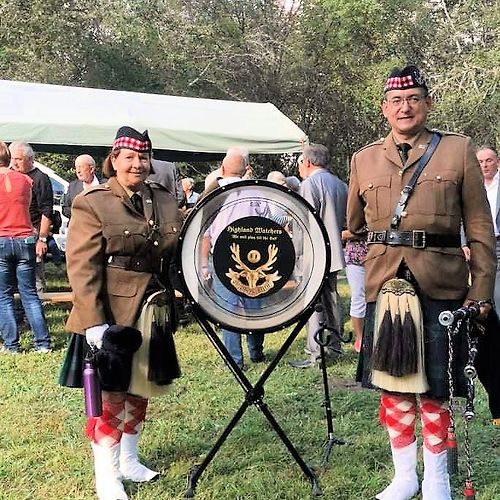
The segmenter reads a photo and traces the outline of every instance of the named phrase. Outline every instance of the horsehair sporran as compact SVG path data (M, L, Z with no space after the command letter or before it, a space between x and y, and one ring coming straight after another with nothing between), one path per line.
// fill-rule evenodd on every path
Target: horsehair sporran
M395 278L385 282L378 296L375 313L374 346L372 381L373 385L388 391L400 392L425 393L429 388L425 372L423 317L419 299L414 287L406 280L399 278Z

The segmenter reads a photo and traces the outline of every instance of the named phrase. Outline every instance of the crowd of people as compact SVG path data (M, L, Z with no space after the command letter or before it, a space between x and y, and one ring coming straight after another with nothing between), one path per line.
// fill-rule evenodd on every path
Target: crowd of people
M289 362L293 368L312 368L320 362L320 349L314 335L323 324L334 332L325 351L333 361L341 355L344 324L337 287L339 272L345 268L351 292L350 312L355 351L359 353L357 379L363 387L380 390L380 420L387 430L394 467L394 479L376 498L388 500L410 500L421 488L423 500L451 500L446 443L449 421L448 337L438 321L439 312L476 304L485 318L500 301L500 206L499 159L494 147L485 145L474 149L470 138L455 133L431 131L426 124L432 101L426 82L416 66L393 70L383 85L382 112L391 129L387 136L362 148L352 156L349 187L331 171L329 149L321 144L305 145L296 165L299 178L273 170L266 179L300 194L312 207L327 229L330 263L319 300L321 307L312 314L307 326L305 359ZM66 253L68 278L73 292L73 305L65 328L73 337L65 365L83 371L83 353L104 351L108 357L118 356L123 370L103 380L102 415L88 417L87 430L94 456L97 497L103 500L127 499L122 479L147 483L159 474L138 462L138 443L150 397L163 394L180 373L172 335L176 328L174 261L183 217L213 191L251 176L249 152L238 145L229 149L219 168L207 176L202 193L197 193L194 178L180 179L173 163L154 160L149 135L125 126L118 130L102 169L105 180L96 176L96 161L88 154L75 159L76 180L71 182L63 200L63 213L70 219ZM17 287L39 352L51 352L50 337L37 290L44 289L43 262L52 220L52 191L47 176L34 167L30 144L14 142L8 147L0 142L0 329L6 354L20 351L14 309L14 291ZM213 279L213 287L225 288L212 273L213 248L221 229L214 223L204 235L202 245L202 279ZM253 204L239 206L239 216L268 217L292 234L294 222L287 212ZM454 380L455 396L464 396L465 335L456 338ZM224 345L237 365L245 368L241 334L224 328L221 332ZM247 345L251 363L265 362L264 334L247 334ZM422 423L424 470L421 487L417 475L417 409ZM63 386L71 373L61 374ZM227 302L246 300L236 295Z

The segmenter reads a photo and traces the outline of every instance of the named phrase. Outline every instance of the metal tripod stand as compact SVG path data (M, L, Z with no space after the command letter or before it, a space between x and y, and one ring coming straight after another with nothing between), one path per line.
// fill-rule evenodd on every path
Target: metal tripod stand
M314 472L304 461L274 417L270 409L264 401L265 392L264 387L265 383L291 345L314 311L313 307L309 307L303 314L273 359L253 386L240 367L236 364L209 322L201 314L197 314L199 323L215 348L241 386L245 394L245 398L227 426L201 464L195 465L191 470L188 480L188 484L185 497L190 498L194 497L197 483L199 479L225 441L245 412L250 405L255 405L263 414L311 483L313 496L320 496L322 492L317 478Z
M324 400L323 405L325 409L325 415L327 422L327 431L328 435L323 447L324 449L321 464L324 468L328 463L331 451L334 445L343 445L347 443L334 435L333 424L333 418L331 402L329 391L328 378L326 363L326 347L330 343L332 336L337 336L341 342L343 341L338 332L332 328L327 327L324 320L320 320L320 327L314 335L314 339L320 347L321 365L324 394ZM318 313L322 311L323 306L318 304L315 309ZM339 350L333 350L340 354L343 352Z

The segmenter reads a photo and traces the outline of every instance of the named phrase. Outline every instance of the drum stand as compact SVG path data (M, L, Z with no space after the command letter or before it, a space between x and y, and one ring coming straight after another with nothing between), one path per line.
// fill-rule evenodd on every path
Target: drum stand
M325 411L325 415L327 422L327 430L328 436L323 446L324 448L321 466L326 468L331 451L334 445L343 445L347 443L343 440L336 437L333 432L333 417L329 389L326 362L326 347L329 343L332 336L337 336L341 342L346 342L336 330L327 327L324 320L321 320L319 328L314 335L314 339L320 347L320 353L321 365L324 393L325 398L323 404ZM315 309L318 313L322 311L322 307L319 303ZM341 349L336 353L341 354Z
M291 345L314 311L312 306L304 313L275 356L255 384L252 385L240 367L236 364L209 322L201 314L197 314L199 323L219 354L225 362L242 388L245 394L245 399L217 441L201 464L195 465L191 470L188 480L188 486L185 494L186 498L194 498L197 482L202 474L214 457L245 412L250 405L254 405L262 412L297 463L311 483L313 495L320 496L322 492L315 473L304 461L274 417L264 400L265 393L264 388L265 383Z

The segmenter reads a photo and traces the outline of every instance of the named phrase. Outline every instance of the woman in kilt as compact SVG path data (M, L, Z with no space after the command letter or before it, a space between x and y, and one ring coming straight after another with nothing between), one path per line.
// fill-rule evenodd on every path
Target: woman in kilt
M121 127L118 131L111 150L103 165L103 173L109 180L78 195L73 202L67 244L67 271L73 294L73 306L65 329L73 333L60 379L61 385L80 386L84 357L89 348L96 352L102 388L102 416L88 418L86 435L90 438L94 456L97 497L102 500L128 499L121 479L143 482L156 478L159 474L139 463L137 456L138 441L145 419L148 400L151 396L163 394L171 382L180 375L172 335L175 329L174 310L174 292L168 277L170 265L174 258L181 221L175 198L160 185L146 180L151 171L151 144L147 132L141 133L131 127ZM138 341L129 335L134 328L140 331L139 348L131 345Z

